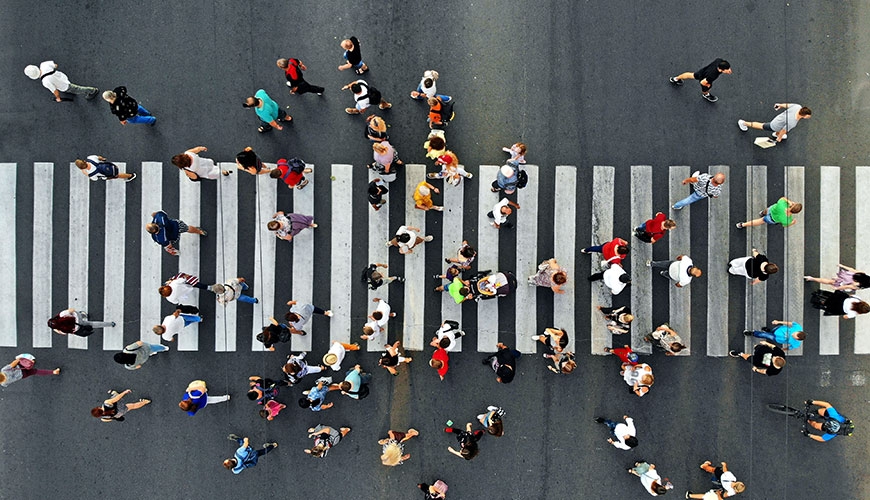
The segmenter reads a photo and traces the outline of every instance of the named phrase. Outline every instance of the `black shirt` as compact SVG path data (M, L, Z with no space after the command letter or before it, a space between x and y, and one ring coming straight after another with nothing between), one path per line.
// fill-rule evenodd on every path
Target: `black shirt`
M376 270L377 267L376 264L371 264L363 270L361 281L365 283L367 282L370 290L375 290L383 284L383 279L379 279L377 280L373 279L372 275ZM370 194L371 192L371 185L370 187Z
M771 347L765 344L758 344L755 348L754 353L751 359L754 367L758 369L766 369L766 376L773 376L777 374L781 371L781 368L774 367L772 363L772 357L780 356L784 358L785 354L784 351L779 347Z
M500 378L502 383L510 383L513 379L515 375L515 371L517 354L511 349L504 348L499 350L495 355L496 365L494 368L498 377Z
M138 114L138 102L133 98L127 95L127 89L123 86L119 86L112 91L116 94L116 98L114 102L110 104L110 109L113 114L118 117L120 121L128 120Z
M695 79L699 81L706 79L707 83L710 84L719 77L720 73L721 74L718 68L719 63L723 62L723 59L718 58L706 66L697 71L694 75Z
M750 277L759 279L761 281L766 281L770 276L761 269L762 264L769 262L768 258L764 255L760 254L748 260L745 265L745 269Z
M362 60L360 47L358 39L355 36L351 36L349 39L353 45L353 49L346 51L346 57L348 62L353 66L358 65Z

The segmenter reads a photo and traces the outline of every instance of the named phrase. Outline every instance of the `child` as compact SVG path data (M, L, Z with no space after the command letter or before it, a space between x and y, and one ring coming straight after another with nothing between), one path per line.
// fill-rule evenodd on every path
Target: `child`
M270 421L274 419L286 406L274 400L270 400L265 403L264 408L259 411L259 415L264 418Z
M509 153L510 157L507 162L514 165L519 164L525 164L526 162L524 156L526 150L526 144L519 142L514 144L508 148L506 147L502 148L503 151Z

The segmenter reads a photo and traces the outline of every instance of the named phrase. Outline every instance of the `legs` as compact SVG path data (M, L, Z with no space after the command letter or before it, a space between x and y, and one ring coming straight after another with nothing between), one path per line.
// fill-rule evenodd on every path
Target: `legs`
M71 83L70 82L68 89L63 92L70 93L80 95L86 95L88 99L91 99L97 95L98 89L93 87L81 86Z
M79 322L83 326L88 326L94 329L99 329L109 327L114 327L116 323L112 322L92 321L87 320L83 320Z
M772 343L776 343L775 338L773 334L768 332L760 331L752 331L752 336L757 338L761 338L762 339L767 340Z
M595 273L586 278L590 281L598 281L603 279L604 274L603 270L602 272Z
M60 369L51 370L47 370L31 368L29 369L22 369L22 379L26 378L34 375L39 376L60 375Z
M670 266L673 261L669 261L665 260L666 261L651 261L649 265L653 268L658 269L668 270Z
M675 203L672 207L677 210L681 209L686 206L693 203L702 200L706 196L700 195L693 191L689 196Z
M136 116L132 117L127 120L129 123L142 124L148 124L150 125L155 123L156 119L147 109L140 105L138 107L138 112Z
M171 349L167 346L160 344L149 344L151 348L152 351L151 356L152 356L160 352L165 352L170 350Z
M255 451L257 458L261 457L266 454L275 449L279 445L275 442L271 443L268 443L264 444L264 448L259 450Z
M150 403L151 403L151 401L147 399L141 399L137 402L133 403L127 403L126 405L127 411L130 411L141 408L146 405Z
M603 246L604 245L592 245L594 246L587 247L581 250L582 253L590 253L595 252L599 253L602 252Z
M740 228L759 226L765 224L764 218L759 218L748 221L739 223L737 223L737 227Z
M224 395L222 396L207 396L207 404L215 404L228 401L231 397L228 395Z
M197 323L202 321L202 317L197 314L186 314L182 313L181 316L184 320L185 324L185 327L189 326L190 324Z

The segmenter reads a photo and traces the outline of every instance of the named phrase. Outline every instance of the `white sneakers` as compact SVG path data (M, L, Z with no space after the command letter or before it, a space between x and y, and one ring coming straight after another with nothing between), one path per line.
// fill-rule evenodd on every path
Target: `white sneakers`
M746 131L749 129L745 120L739 119L737 123L740 130L745 132Z

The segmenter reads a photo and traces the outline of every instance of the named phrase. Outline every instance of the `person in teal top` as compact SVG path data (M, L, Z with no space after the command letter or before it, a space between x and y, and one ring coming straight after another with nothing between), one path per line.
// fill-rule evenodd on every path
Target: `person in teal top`
M254 95L246 98L243 104L244 108L254 108L255 112L262 123L258 130L261 134L275 128L282 131L283 127L277 122L291 123L292 119L263 89L259 89Z
M802 204L790 200L785 197L781 197L777 202L759 213L760 218L744 222L738 222L735 227L740 228L758 226L764 224L772 225L777 224L787 227L794 225L797 221L793 215L802 211Z
M791 350L800 347L805 337L802 325L797 322L790 322L778 320L773 320L771 323L777 327L772 330L767 327L763 327L761 331L752 331L748 330L744 332L745 335L763 339L782 345L782 350Z

